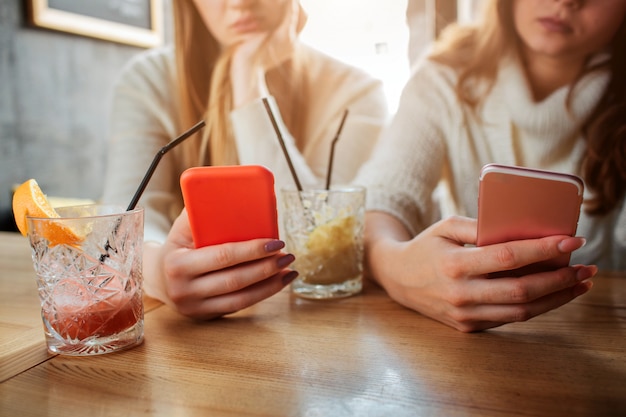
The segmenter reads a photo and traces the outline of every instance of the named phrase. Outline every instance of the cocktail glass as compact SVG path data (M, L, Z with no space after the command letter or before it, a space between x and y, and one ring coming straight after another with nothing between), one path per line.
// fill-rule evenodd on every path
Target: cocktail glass
M56 208L59 218L44 218L28 217L28 236L32 249L32 258L37 277L44 328L48 350L52 353L78 356L97 355L116 351L138 345L143 341L142 264L143 225L143 208L138 208L126 211L124 207L107 205L89 205L72 207Z
M365 202L365 188L357 186L330 189L299 190L283 189L282 194L284 231L286 235L286 248L296 256L293 266L300 274L292 284L292 292L300 297L314 299L325 299L346 297L359 293L362 288L363 266L363 241Z

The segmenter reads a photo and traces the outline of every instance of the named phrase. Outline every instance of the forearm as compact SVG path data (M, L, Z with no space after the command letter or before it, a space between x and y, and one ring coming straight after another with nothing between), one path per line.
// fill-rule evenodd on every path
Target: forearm
M268 90L265 80L265 73L262 68L254 66L248 60L242 59L240 54L234 54L230 69L230 75L232 82L233 106L234 110L243 107L257 99L267 95Z

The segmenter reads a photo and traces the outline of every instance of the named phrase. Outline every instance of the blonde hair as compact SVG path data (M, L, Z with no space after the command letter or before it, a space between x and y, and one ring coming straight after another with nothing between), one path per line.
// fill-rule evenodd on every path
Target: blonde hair
M593 192L593 196L586 202L586 212L595 215L603 215L615 208L626 195L626 78L626 18L610 45L611 58L607 62L585 69L579 77L599 69L608 69L610 73L609 84L595 109L582 126L581 133L587 142L587 149L582 161L582 170L586 185ZM515 29L513 18L513 0L485 0L482 18L476 25L470 26L453 25L445 30L429 58L434 61L454 68L459 75L456 91L459 100L476 110L485 98L495 82L500 61L505 57L514 57L520 59L520 41ZM476 82L484 82L487 89L475 89Z
M178 0L173 2L175 51L180 103L179 119L183 127L190 127L203 118L206 122L206 127L202 130L202 141L188 141L179 147L178 152L183 169L198 165L229 165L238 163L237 151L229 115L233 109L232 96L232 86L229 72L233 49L229 48L222 50L218 42L208 29L199 13L191 0ZM266 77L269 90L276 100L286 127L295 139L300 138L304 131L306 108L308 97L303 59L296 49L292 59L267 72Z
M472 108L476 108L487 94L496 79L500 59L506 56L516 56L518 45L518 38L515 32L512 14L512 0L501 1L485 1L480 21L473 25L450 25L443 31L429 58L434 61L454 68L458 71L459 77L456 89L457 95L461 101L469 104ZM488 89L481 91L482 95L478 97L476 91L469 85L480 81L485 81Z

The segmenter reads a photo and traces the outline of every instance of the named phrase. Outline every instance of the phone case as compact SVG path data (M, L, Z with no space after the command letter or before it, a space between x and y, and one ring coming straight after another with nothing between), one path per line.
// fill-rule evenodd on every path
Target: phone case
M584 190L583 182L578 176L562 173L512 166L489 164L481 170L479 188L477 245L482 246L514 240L532 239L553 235L568 235L573 236L576 232ZM540 263L518 271L518 275L546 269L554 269L568 265L570 256L566 254L556 259Z
M243 165L241 166L210 166L190 168L183 172L180 179L181 190L188 215L193 238L196 248L229 242L236 242L260 238L278 238L278 225L273 173L266 168L256 165Z

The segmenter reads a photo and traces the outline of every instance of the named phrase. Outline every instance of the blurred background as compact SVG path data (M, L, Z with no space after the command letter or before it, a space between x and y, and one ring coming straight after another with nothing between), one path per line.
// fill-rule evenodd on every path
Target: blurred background
M171 0L0 0L0 230L9 230L14 228L10 206L13 186L34 177L47 195L71 198L97 199L101 193L106 154L107 130L111 87L123 65L134 55L150 47L171 42ZM409 74L411 65L445 26L453 21L471 19L479 0L301 0L309 15L309 20L302 34L303 40L325 52L366 70L385 83L391 112L395 111L401 90ZM33 23L35 13L42 20Z

